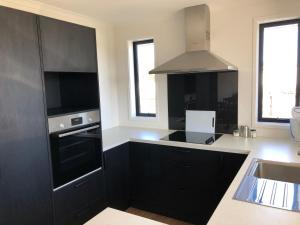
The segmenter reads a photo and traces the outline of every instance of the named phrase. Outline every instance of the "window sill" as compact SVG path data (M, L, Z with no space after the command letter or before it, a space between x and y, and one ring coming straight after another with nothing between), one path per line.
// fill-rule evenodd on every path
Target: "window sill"
M130 120L135 121L158 121L158 117L157 115L154 117L140 116L131 116Z
M289 128L290 124L291 123L284 123L268 122L256 122L255 124L256 128L268 128L273 129L271 128L276 129L285 129Z

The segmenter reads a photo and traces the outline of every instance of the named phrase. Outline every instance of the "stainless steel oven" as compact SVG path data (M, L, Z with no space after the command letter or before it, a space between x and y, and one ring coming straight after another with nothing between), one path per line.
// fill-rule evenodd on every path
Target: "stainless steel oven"
M102 144L101 127L99 115L99 110L68 115L57 117L49 118L50 143L51 147L51 155L54 185L54 189L57 189L79 178L102 168Z

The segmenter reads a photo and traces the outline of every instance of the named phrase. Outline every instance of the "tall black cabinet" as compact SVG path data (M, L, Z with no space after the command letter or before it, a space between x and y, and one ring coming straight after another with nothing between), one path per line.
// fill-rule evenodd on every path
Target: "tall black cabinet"
M50 169L45 116L44 98L43 91L37 30L37 17L32 14L6 8L0 6L0 124L0 225L32 225L39 224L48 225L53 224L52 214Z

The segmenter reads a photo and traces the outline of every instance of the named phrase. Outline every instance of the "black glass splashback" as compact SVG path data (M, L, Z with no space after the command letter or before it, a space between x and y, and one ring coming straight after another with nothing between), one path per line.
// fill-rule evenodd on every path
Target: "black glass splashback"
M169 123L169 128L177 130L185 130L185 110L203 110L216 111L216 133L232 133L233 130L237 128L238 106L238 72L218 72L214 73L188 74L168 75L168 101Z

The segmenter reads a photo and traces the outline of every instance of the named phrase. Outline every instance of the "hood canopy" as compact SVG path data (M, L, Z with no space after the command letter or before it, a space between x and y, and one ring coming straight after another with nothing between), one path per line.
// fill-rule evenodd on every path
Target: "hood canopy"
M189 7L184 9L185 17L185 30L186 48L186 52L170 60L154 69L149 72L151 74L173 74L196 73L212 72L225 71L237 71L236 67L225 60L221 58L210 52L210 18L209 9L207 5L200 5Z

